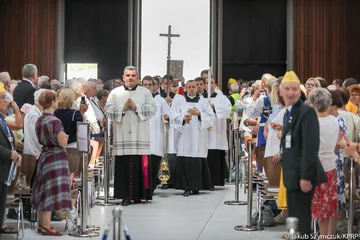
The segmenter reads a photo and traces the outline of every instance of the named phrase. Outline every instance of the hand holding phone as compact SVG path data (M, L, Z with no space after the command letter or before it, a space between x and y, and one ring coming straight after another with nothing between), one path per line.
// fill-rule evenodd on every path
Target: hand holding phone
M86 101L85 96L81 96L81 105L86 105Z

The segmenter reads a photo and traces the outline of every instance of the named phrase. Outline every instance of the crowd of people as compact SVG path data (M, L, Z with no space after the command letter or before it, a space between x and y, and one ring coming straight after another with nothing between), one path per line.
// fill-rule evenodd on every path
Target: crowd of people
M278 206L283 211L274 219L281 224L288 215L299 219L298 231L302 234L311 234L311 219L319 222L320 234L326 236L336 234L336 223L344 216L346 206L345 185L346 162L349 157L360 159L358 154L360 86L355 79L335 80L331 86L321 77L309 78L303 86L294 72L287 72L282 78L265 73L260 80L246 82L241 80L229 79L228 85L229 95L224 94L218 87L214 78L203 70L195 80L175 79L169 75L140 77L136 68L132 66L125 67L122 78L108 80L75 78L66 80L63 84L44 76L38 77L37 66L27 63L22 70L22 82L12 80L8 72L0 73L1 144L0 149L3 153L0 157L0 220L3 224L2 233L15 232L4 223L6 199L9 183L16 178L10 169L13 163L20 171L23 156L31 156L37 161L28 184L32 189L32 202L38 213L38 232L43 235L58 236L64 234L51 227L53 212L70 212L74 207L72 201L72 181L81 169L75 167L69 154L77 148L77 122L88 122L91 130L91 144L92 148L89 167L96 165L102 152L104 141L104 124L112 127L112 154L115 160L114 177L114 197L122 200L122 206L152 200L158 185L163 189L173 188L183 190L183 197L200 194L203 190L215 191L215 186L223 186L229 175L225 153L229 150L227 133L228 121L239 121L240 130L244 133L242 143L252 142L256 145L253 156L256 161L256 172L268 180L270 186L279 187ZM167 184L159 185L158 175L161 159L166 154L171 177ZM233 118L233 112L238 112L238 119Z
M320 77L309 78L303 86L294 72L288 72L283 76L276 78L269 74L264 74L261 80L250 83L251 88L243 88L235 102L236 109L243 111L240 128L245 133L244 142L251 141L256 145L254 153L256 161L256 171L268 180L270 186L279 188L278 199L278 208L283 210L275 219L278 224L283 223L288 216L299 218L298 229L303 238L310 237L312 232L311 220L318 221L320 236L325 237L334 236L341 226L345 217L346 203L345 188L349 157L353 157L357 161L359 156L357 152L359 132L359 116L358 111L360 86L356 80L351 78L342 81L338 79L328 86L326 81ZM239 84L234 82L229 87L236 91Z

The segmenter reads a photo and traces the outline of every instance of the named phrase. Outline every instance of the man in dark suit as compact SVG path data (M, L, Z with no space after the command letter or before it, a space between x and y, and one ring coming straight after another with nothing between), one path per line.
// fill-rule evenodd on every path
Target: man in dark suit
M312 200L315 187L327 180L325 174L318 157L320 141L319 136L319 123L316 113L313 108L303 103L300 98L301 94L300 85L300 81L294 72L291 71L286 73L281 83L280 93L284 100L286 105L286 112L284 116L281 143L280 142L281 159L283 166L283 178L284 184L287 190L287 204L289 217L295 217L299 219L298 230L300 234L311 234L311 222L312 218L311 213Z
M14 150L13 151L14 142L12 133L5 120L4 116L0 113L0 153L1 151L0 158L0 223L2 225L5 212L6 202L7 198L8 186L6 182L8 178L11 165L12 161L16 163L19 166L21 163L21 158L19 154ZM6 94L4 84L0 81L0 112L6 111Z
M36 90L38 75L37 67L35 65L31 64L25 64L22 70L23 79L21 82L14 90L13 97L14 95L14 100L20 108L24 105L22 104L28 103L32 105L34 104L34 93Z

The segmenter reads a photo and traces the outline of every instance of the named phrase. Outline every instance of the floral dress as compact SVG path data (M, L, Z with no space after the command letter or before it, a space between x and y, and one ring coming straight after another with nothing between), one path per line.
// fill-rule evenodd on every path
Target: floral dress
M346 205L345 190L345 179L343 167L343 159L344 161L343 154L343 150L341 149L336 152L337 157L336 164L337 183L338 203L338 210L340 211L345 210ZM337 118L339 125L340 131L345 134L346 129L346 123L344 119L341 115L338 115Z

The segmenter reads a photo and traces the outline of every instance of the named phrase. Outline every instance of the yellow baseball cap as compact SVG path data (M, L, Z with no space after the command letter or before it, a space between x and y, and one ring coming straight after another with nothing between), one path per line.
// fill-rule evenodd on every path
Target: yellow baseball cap
M0 93L6 92L4 85L4 83L2 82L0 82Z
M298 77L297 76L294 71L290 71L286 72L286 73L281 81L281 83L292 82L296 83L300 83L300 81Z
M232 78L229 78L228 83L228 85L230 85L234 83L237 83L236 79Z

